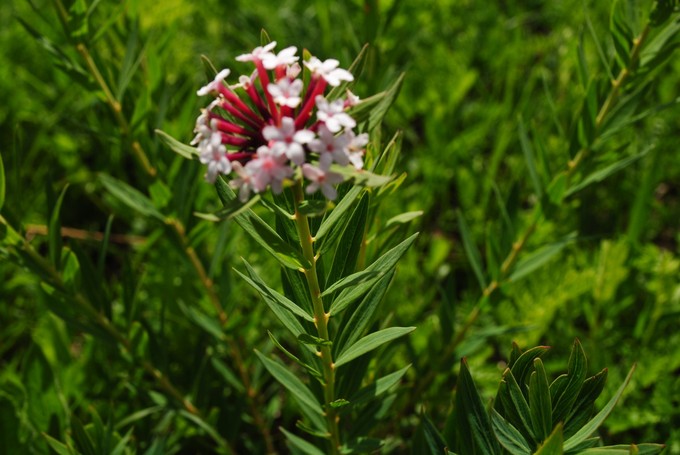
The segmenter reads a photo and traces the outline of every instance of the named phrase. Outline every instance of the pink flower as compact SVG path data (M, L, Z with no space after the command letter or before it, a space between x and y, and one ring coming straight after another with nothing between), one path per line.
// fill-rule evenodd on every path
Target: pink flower
M303 83L301 79L296 79L292 82L287 78L284 77L275 84L271 83L267 86L267 90L272 96L274 100L278 105L293 108L297 107L302 101L300 94L303 88Z
M222 85L224 80L230 73L230 69L224 69L215 76L214 80L209 83L197 91L197 95L202 96L207 95L211 93L218 93L220 85Z
M265 69L272 70L282 65L291 65L298 61L299 57L296 56L297 48L292 46L281 51L275 55L272 53L268 53L262 56L262 63Z
M251 53L247 54L242 54L236 57L237 61L245 62L250 61L261 61L267 58L275 57L271 51L276 45L275 40L264 46L259 46L254 49Z
M264 138L268 141L273 153L277 155L284 155L296 164L301 165L304 161L305 157L303 145L311 141L314 137L314 132L304 129L296 130L293 119L289 117L283 117L281 121L281 127L271 125L264 127L262 132Z
M221 142L221 135L218 133L213 133L210 137L202 140L199 145L198 149L200 154L199 157L200 162L209 166L205 175L206 180L213 183L219 173L225 174L229 174L232 168L231 164L226 155L226 148Z
M346 166L349 162L349 154L347 148L351 139L347 134L342 134L336 137L325 125L321 124L318 130L319 137L310 141L308 145L309 149L320 154L320 166L324 169L328 169L333 161L342 166Z
M282 155L277 154L267 146L262 146L258 148L255 158L248 162L245 167L249 175L250 182L255 192L259 193L264 191L270 184L274 193L279 194L282 190L282 184L283 180L292 176L294 172L293 169L286 165L286 157Z
M355 120L344 111L344 101L339 99L329 103L322 95L318 95L315 100L317 108L317 119L325 124L325 125L331 132L336 133L340 131L343 127L351 129L356 126Z
M317 75L323 78L330 86L339 86L341 81L351 81L354 79L352 75L349 71L343 69L337 68L339 61L335 59L328 59L322 62L316 57L311 57L309 61L303 63L311 71L313 75Z
M320 188L325 197L331 200L335 200L337 196L337 189L333 186L340 183L345 179L339 174L334 172L326 171L320 168L315 167L306 163L302 165L303 176L312 182L311 184L306 187L306 192L309 194L316 192Z

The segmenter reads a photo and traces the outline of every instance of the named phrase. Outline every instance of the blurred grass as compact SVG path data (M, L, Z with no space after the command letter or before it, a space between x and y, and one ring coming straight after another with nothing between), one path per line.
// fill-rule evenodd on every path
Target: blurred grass
M480 291L463 247L455 211L461 211L485 259L491 238L500 238L498 197L517 209L517 226L525 225L534 199L518 132L521 117L545 151L545 167L555 172L568 160L565 132L585 95L577 83L579 41L590 70L605 74L588 22L610 56L612 45L607 37L610 2L469 1L463 0L323 1L165 1L101 2L90 18L90 50L130 123L124 133L74 47L65 36L49 1L16 1L0 5L0 144L7 177L7 201L2 213L14 226L47 225L56 195L69 182L61 217L62 226L103 234L110 216L115 237L102 260L102 276L112 303L113 320L143 326L150 339L136 348L154 361L206 410L216 401L239 417L237 426L226 427L227 411L211 417L227 438L243 433L242 449L258 452L262 447L242 394L224 388L224 379L211 372L210 359L230 360L229 350L198 328L186 307L211 315L214 311L178 239L161 224L130 210L105 192L96 174L107 173L148 194L155 204L184 223L189 244L198 252L231 319L225 332L239 339L258 384L270 425L290 428L295 416L252 358L251 349L268 350L267 330L280 330L256 297L230 271L242 255L263 272L278 277L279 269L232 224L212 225L191 216L193 211L209 211L219 205L211 186L201 182L201 169L164 149L152 132L158 127L188 143L201 100L193 94L205 81L199 55L206 54L218 67L233 66L233 57L259 44L262 28L281 45L296 45L324 58L336 57L347 67L366 41L372 46L355 91L362 98L384 89L404 70L407 76L397 101L387 117L384 136L403 130L403 146L398 168L408 172L408 180L378 215L384 220L405 210L426 212L411 228L422 232L416 248L402 264L389 295L385 316L419 327L404 350L395 355L392 365L415 364L396 406L400 416L382 431L393 436L400 451L414 430L412 411L423 407L441 425L448 410L459 355L468 355L478 383L491 396L512 339L524 346L545 343L563 355L578 335L593 364L589 371L610 367L611 387L616 387L633 361L640 363L629 392L606 428L617 441L667 441L670 453L680 453L679 341L676 332L680 310L678 240L680 163L677 159L678 109L674 106L623 132L595 159L605 163L628 144L656 143L652 153L599 185L593 185L539 227L530 244L532 250L578 230L580 236L545 267L497 293L451 358L437 358L476 302ZM34 276L0 255L0 354L0 433L9 444L46 454L45 442L30 438L43 431L59 439L73 415L90 422L93 409L116 422L163 399L147 392L153 387L116 349L50 315L49 303ZM170 412L164 409L134 424L140 448L152 447L160 437L168 449L202 443L196 430L180 427L172 437ZM79 64L80 84L57 68L45 48L28 34L19 17ZM650 103L670 103L678 97L680 63L676 58L646 96ZM409 396L432 362L449 363L418 398ZM77 237L64 241L97 263L102 243ZM132 141L138 141L161 178L147 176L131 152ZM41 235L30 235L30 242L43 254L49 248ZM142 246L132 243L133 235L146 239ZM564 366L547 364L553 372Z

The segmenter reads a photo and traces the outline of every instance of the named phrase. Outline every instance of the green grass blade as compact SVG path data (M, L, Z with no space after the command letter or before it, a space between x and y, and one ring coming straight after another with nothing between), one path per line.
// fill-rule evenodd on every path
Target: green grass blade
M464 249L474 273L479 283L482 290L486 288L487 284L486 279L484 275L480 252L479 251L473 240L471 232L461 212L457 210L457 216Z
M62 235L61 232L61 209L66 192L68 188L68 183L62 190L51 212L50 217L48 233L48 245L49 255L52 263L58 271L61 267Z

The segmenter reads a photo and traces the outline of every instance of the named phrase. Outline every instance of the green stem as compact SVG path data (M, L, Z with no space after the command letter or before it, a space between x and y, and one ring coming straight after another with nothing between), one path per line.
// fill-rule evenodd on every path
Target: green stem
M313 242L307 216L299 212L299 205L305 200L301 180L297 180L293 188L295 207L295 213L294 217L301 247L305 258L309 264L308 268L302 269L307 281L312 302L316 328L319 337L325 340L329 340L328 322L330 315L325 310L321 295L316 266L317 258L314 253ZM335 398L335 370L330 346L322 346L317 354L320 356L323 365L325 413L331 446L330 454L339 454L340 443L338 422L339 418L336 411L331 405Z

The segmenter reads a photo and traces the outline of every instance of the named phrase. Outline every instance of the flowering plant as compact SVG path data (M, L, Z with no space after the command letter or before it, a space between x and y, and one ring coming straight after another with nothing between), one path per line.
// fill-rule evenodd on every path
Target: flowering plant
M289 366L256 351L265 368L298 402L303 419L298 428L325 441L319 444L330 453L348 453L381 447L382 441L365 438L383 414L376 406L376 399L402 378L408 367L369 382L362 381L372 355L380 347L413 331L415 327L380 328L376 321L377 311L394 274L395 265L415 240L415 234L400 242L394 234L368 253L369 227L383 195L399 186L404 176L398 179L372 173L391 174L400 145L396 137L379 153L379 140L372 143L370 156L365 156L370 133L378 128L401 83L400 77L389 90L360 101L348 88L355 77L334 59L323 60L310 56L300 65L293 46L274 53L275 41L235 58L255 65L252 74L239 77L237 85L226 84L230 70L215 71L215 78L197 91L197 95L215 97L197 118L191 148L159 132L161 138L175 151L188 158L197 158L206 166L205 179L215 184L225 208L212 215L200 214L202 218L217 221L230 217L282 265L283 294L268 285L252 266L246 262L246 273L236 272L253 287L298 343L300 352L294 356L275 335L269 334L276 345L295 365ZM253 211L258 201L275 214L275 221L266 221ZM300 449L309 448L309 443L284 429L289 444ZM416 213L386 222L407 227L406 222L420 215ZM313 194L320 190L326 198L337 202L331 206ZM309 382L299 378L304 370Z
M320 189L328 199L336 199L337 192L334 186L344 180L342 175L331 170L331 165L346 166L350 165L362 170L364 148L368 142L368 134L355 134L356 121L345 111L358 102L359 98L347 90L345 98L330 101L323 95L328 87L337 87L344 81L353 81L353 75L348 71L337 67L339 63L335 58L322 61L313 56L303 64L312 73L307 86L300 77L301 69L295 47L288 47L277 53L272 52L277 42L272 42L237 57L237 61L254 63L255 69L251 76L240 75L238 84L230 86L223 83L230 74L230 69L221 70L213 80L196 92L199 96L214 95L214 99L197 119L192 145L197 145L201 162L207 165L206 180L214 182L218 174L238 176L230 182L233 187L238 188L241 201L247 201L251 192L260 193L270 187L277 194L281 193L284 180L291 178L298 169L310 183L306 189L309 194Z

